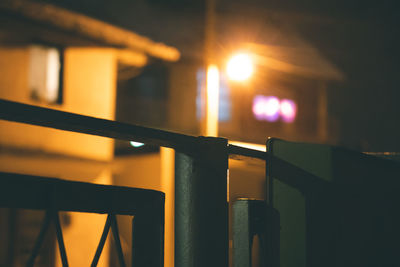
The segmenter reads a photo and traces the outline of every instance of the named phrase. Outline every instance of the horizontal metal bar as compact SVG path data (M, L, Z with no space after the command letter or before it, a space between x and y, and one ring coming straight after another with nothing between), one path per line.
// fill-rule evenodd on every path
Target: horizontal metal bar
M94 135L130 141L134 140L148 144L173 148L179 150L183 148L191 147L195 144L201 142L197 136L187 135L168 131L129 124L67 112L20 103L6 100L0 98L0 119L17 122L63 130ZM238 155L265 160L265 152L241 147L233 145L228 145L228 153L232 155Z
M0 207L50 210L71 211L101 213L109 213L125 215L134 215L138 212L149 210L156 210L164 207L165 194L159 191L144 189L115 186L93 184L80 182L65 181L54 178L46 178L28 175L6 173L0 172Z
M180 148L192 143L197 142L197 137L167 131L113 121L66 112L30 105L15 102L6 100L0 99L0 119L30 124L40 126L75 132L88 134L118 139L130 141L132 140L148 144L173 148Z
M231 155L236 155L248 157L255 158L263 160L266 160L267 154L268 156L267 152L251 149L234 145L230 144L228 146L228 153Z
M133 140L149 144L173 148L179 151L191 151L201 147L204 142L203 138L156 129L97 118L66 112L30 105L0 99L0 119L53 128L63 130L106 137L125 140ZM272 156L265 152L237 146L233 145L228 145L228 154L253 158L275 162L274 170L276 179L280 180L298 188L302 188L309 183L320 183L315 176L289 163L278 158Z

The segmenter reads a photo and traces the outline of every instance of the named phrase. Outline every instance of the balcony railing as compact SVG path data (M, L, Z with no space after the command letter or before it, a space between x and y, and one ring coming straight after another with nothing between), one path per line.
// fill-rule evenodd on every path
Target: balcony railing
M328 217L336 219L341 213L335 209L348 211L343 200L336 202L338 195L343 194L344 199L358 208L364 209L362 200L371 194L378 193L382 198L374 203L396 206L393 202L387 201L389 194L392 200L398 200L392 193L399 188L399 182L392 178L400 176L398 163L359 153L341 152L337 154L341 161L331 172L340 179L320 179L319 170L313 171L319 163L308 162L308 167L281 156L273 151L273 139L267 142L268 153L228 144L228 139L222 138L192 136L49 109L4 100L0 100L0 119L129 141L133 140L152 145L168 147L175 149L175 267L210 266L229 266L229 223L227 193L227 174L229 158L254 158L265 162L266 170L266 202L262 203L244 200L236 205L236 209L253 222L245 221L234 226L234 236L251 244L252 234L263 234L265 266L279 266L282 255L279 232L285 230L285 222L279 219L279 210L274 209L274 181L278 181L300 192L305 200L307 223L304 235L307 239L304 244L307 248L305 257L308 266L333 266L325 256L334 252L325 250L318 242L331 246L330 241L321 239L315 233L331 233L335 225L326 221ZM103 236L107 233L110 226L116 238L117 232L114 215L120 212L133 215L136 210L131 211L126 209L126 201L138 203L146 215L151 203L156 202L158 218L164 218L163 202L163 195L152 191L114 187L105 187L25 176L1 173L1 205L44 209L48 211L45 223L53 221L57 224L57 210L79 210L109 214ZM147 261L150 253L163 254L163 231L158 228L163 220L159 219L144 236L133 236L143 244L139 252L133 250L133 266L162 266L162 256L154 258L150 265ZM22 183L35 183L33 192L49 191L45 194L56 197L45 204L33 205L19 202L22 192L31 194L30 190L20 189ZM234 249L241 250L234 257L236 267L241 262L249 263L250 253L246 245L237 246L234 239ZM391 178L387 180L394 185L389 189L381 186L372 178L383 175ZM93 193L82 199L72 199L67 196L71 191L76 190L81 194L86 190ZM126 197L117 202L112 201L114 192L126 192ZM392 217L385 213L386 223L400 223L399 215ZM334 215L324 213L319 202L334 210ZM394 226L387 231L399 237L399 231ZM145 227L148 222L147 215L144 220L133 222ZM66 197L63 201L54 195L55 190ZM7 187L11 187L15 195L7 194ZM241 222L242 217L234 216L234 222ZM153 242L146 243L149 232ZM108 199L108 201L96 203L96 199ZM102 237L98 250L100 252L104 241ZM57 237L62 251L62 237ZM344 253L343 260L353 257ZM369 219L367 212L359 215ZM259 224L260 220L265 227L261 230ZM325 228L317 223L327 223ZM318 214L322 214L326 217L320 218ZM350 234L348 229L342 233ZM354 192L358 197L354 201ZM371 226L373 231L380 232ZM240 234L240 229L246 230ZM374 242L380 239L375 237ZM19 184L13 183L20 180Z
M50 223L54 223L61 258L63 266L68 266L68 260L58 214L61 211L69 211L108 214L104 229L91 265L96 267L104 246L108 233L111 228L120 266L126 266L122 251L116 219L116 215L124 215L135 216L133 221L132 246L133 266L163 266L164 254L164 193L152 190L91 184L87 183L66 181L58 179L0 172L0 206L9 208L45 210L46 214L40 231L34 245L26 266L33 266L49 229Z

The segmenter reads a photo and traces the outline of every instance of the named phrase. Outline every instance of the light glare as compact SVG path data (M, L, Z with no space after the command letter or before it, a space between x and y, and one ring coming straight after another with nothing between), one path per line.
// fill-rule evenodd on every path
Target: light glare
M235 55L228 61L227 68L227 72L228 76L231 80L238 81L244 81L248 79L252 74L254 69L253 67L253 63L252 59L249 54L241 53L236 55Z
M132 141L130 141L130 144L131 146L136 148L144 146L144 143Z

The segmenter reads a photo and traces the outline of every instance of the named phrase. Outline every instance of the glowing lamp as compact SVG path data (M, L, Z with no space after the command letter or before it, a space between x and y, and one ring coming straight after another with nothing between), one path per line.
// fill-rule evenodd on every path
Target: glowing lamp
M248 79L252 74L254 69L253 65L253 61L250 55L245 53L240 53L235 55L228 61L227 66L227 74L230 79L236 81L244 81Z

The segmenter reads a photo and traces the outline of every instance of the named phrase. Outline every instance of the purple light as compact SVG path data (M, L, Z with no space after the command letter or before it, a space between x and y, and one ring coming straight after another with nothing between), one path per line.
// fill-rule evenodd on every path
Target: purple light
M253 101L253 108L252 106L253 113L257 120L264 120L264 116L266 104L265 97L263 96L256 96Z
M297 107L294 101L287 99L282 99L280 105L280 114L283 121L287 123L290 123L294 121L297 113Z
M254 98L253 103L253 108L252 106L253 113L257 120L266 120L271 122L276 121L279 117L280 106L280 102L278 98L273 96L263 96L259 95Z
M291 123L295 120L297 113L297 107L296 103L292 100L288 99L284 99L280 100L274 96L266 96L258 95L254 97L252 109L254 115L257 120L263 120L272 122L277 121L280 117L283 122L287 123Z

